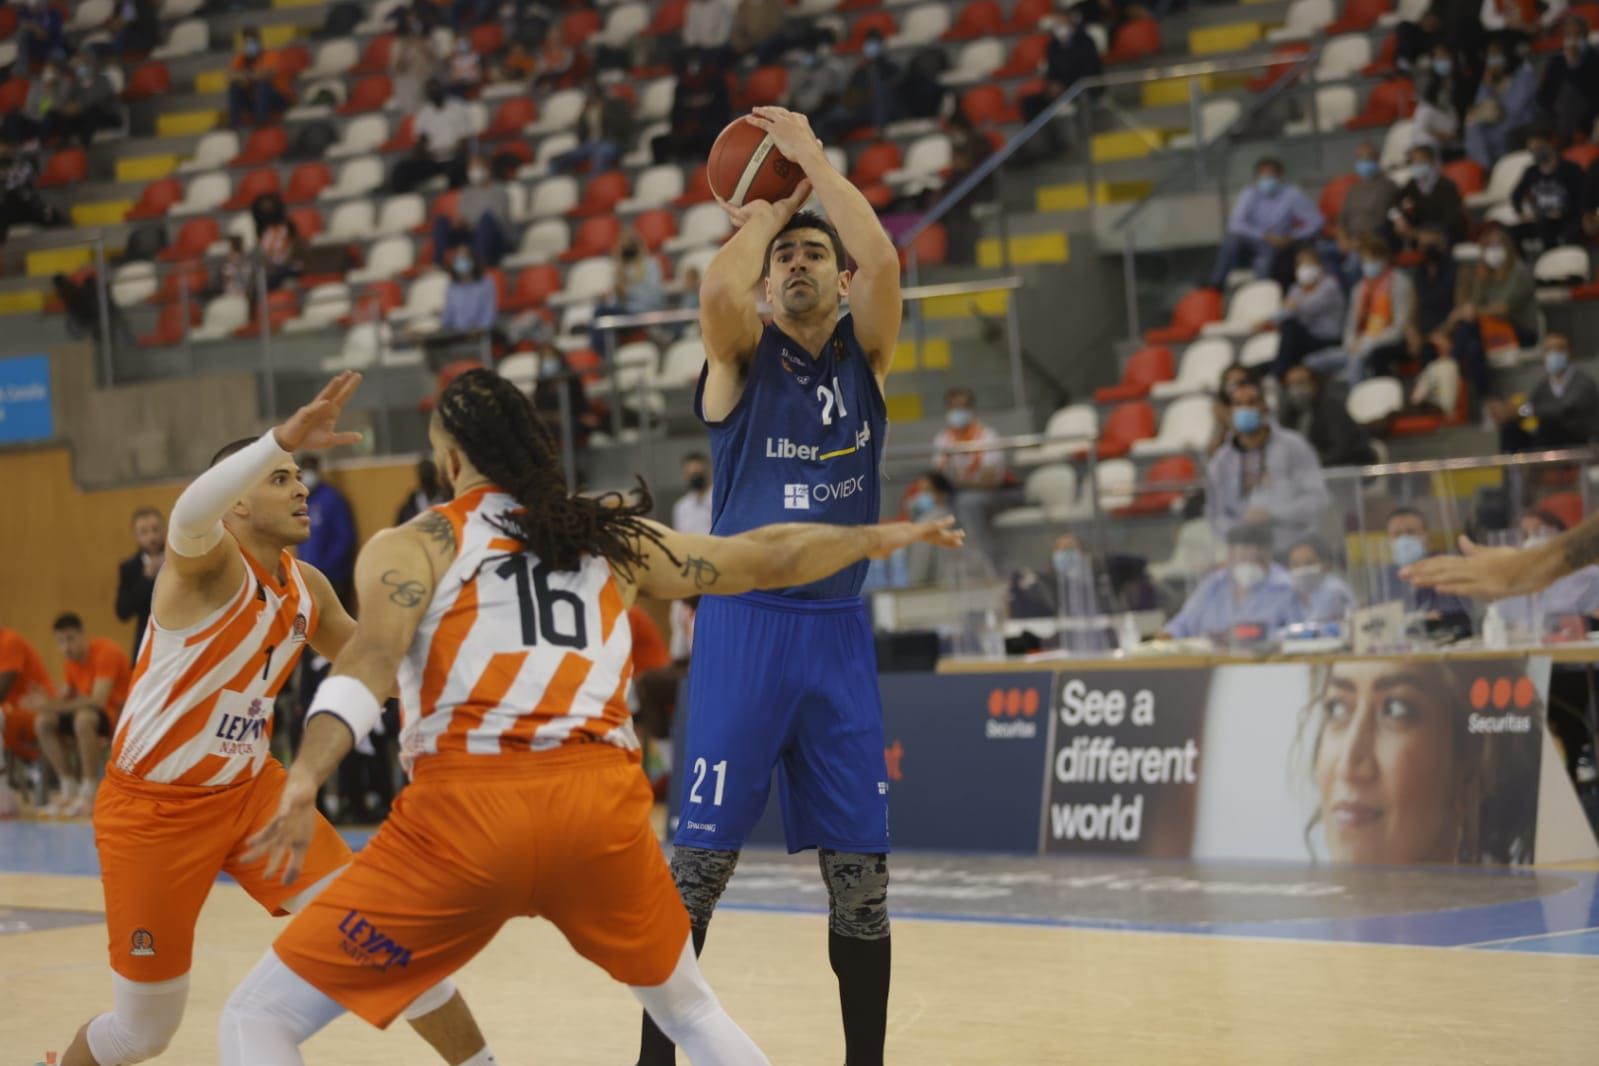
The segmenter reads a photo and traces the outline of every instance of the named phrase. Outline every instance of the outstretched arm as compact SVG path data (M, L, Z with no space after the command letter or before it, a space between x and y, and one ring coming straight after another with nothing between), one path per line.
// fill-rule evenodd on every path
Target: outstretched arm
M1434 587L1447 594L1491 600L1532 593L1579 569L1599 563L1599 515L1593 515L1568 531L1539 545L1522 549L1481 547L1462 535L1459 541L1461 556L1443 555L1429 558L1400 570L1400 578L1417 586Z
M434 569L422 536L412 525L378 534L363 551L357 564L356 581L363 613L353 635L338 654L328 678L320 685L307 717L306 732L287 779L276 817L251 839L245 862L267 855L266 877L282 866L284 884L296 879L315 830L315 794L353 746L369 732L382 713L382 703L392 691L396 673L435 591Z

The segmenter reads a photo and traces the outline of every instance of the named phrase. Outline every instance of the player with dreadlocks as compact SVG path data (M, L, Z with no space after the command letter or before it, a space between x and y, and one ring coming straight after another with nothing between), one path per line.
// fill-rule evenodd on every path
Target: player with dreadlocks
M415 780L346 873L295 920L235 992L223 1014L221 1059L226 1066L299 1063L298 1045L347 1009L383 1027L419 992L463 966L515 915L547 917L587 959L630 987L653 1019L698 1064L756 1064L767 1060L718 1003L699 971L685 911L648 821L652 798L627 708L631 644L626 609L640 592L668 599L805 583L919 540L956 548L963 540L946 522L868 526L775 525L727 538L676 533L645 518L651 500L573 496L558 471L558 458L523 393L490 371L473 370L446 388L429 429L438 468L456 490L455 499L371 540L356 566L363 616L310 710L303 746L284 786L278 817L253 839L254 852L293 879L313 834L316 789L375 722L397 674L405 712L402 750Z

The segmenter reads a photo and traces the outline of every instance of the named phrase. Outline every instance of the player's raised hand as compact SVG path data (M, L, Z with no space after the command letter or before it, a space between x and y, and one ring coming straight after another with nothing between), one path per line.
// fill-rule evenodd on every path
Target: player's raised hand
M878 537L878 545L869 554L870 558L881 559L889 557L894 552L913 543L925 542L947 549L959 549L965 545L965 532L955 527L955 519L952 515L941 518L927 521L886 523L874 527Z
M745 121L758 127L770 136L775 147L786 158L803 166L808 159L824 156L822 143L811 128L808 118L803 114L774 106L755 107Z
M359 432L336 430L336 424L344 406L360 385L363 377L358 372L346 371L336 376L310 403L301 408L274 431L278 443L285 451L320 450L357 443L363 438Z
M1399 575L1402 580L1421 587L1433 587L1446 594L1490 600L1531 593L1544 587L1561 575L1558 555L1547 543L1534 548L1484 547L1463 535L1459 538L1460 555L1441 555L1428 558L1401 569Z
M717 196L717 201L737 229L754 220L761 220L771 227L773 233L781 229L803 206L812 195L812 183L807 179L802 179L791 195L775 203L763 200L754 200L736 207Z
M291 884L297 879L315 832L316 804L316 788L292 773L287 777L277 813L269 823L249 839L242 861L248 864L266 858L263 877L270 879L281 866L283 884Z

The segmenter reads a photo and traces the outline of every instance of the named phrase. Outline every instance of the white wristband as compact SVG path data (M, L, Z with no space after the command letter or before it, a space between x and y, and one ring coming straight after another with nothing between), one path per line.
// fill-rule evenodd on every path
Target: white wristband
M315 715L322 713L333 714L345 723L352 732L354 742L358 744L367 736L382 716L383 705L362 682L348 675L329 676L321 683L306 718L307 725Z

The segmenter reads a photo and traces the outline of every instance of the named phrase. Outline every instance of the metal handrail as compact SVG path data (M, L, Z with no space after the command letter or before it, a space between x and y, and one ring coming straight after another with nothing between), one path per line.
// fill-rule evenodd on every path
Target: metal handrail
M1184 63L1175 66L1112 74L1104 74L1080 80L1059 96L930 208L917 223L903 233L897 243L899 248L910 248L921 234L950 211L996 171L1027 142L1078 99L1093 90L1215 74L1235 73L1287 65L1294 71L1320 56L1318 49L1288 65L1281 56L1270 59L1254 58Z

